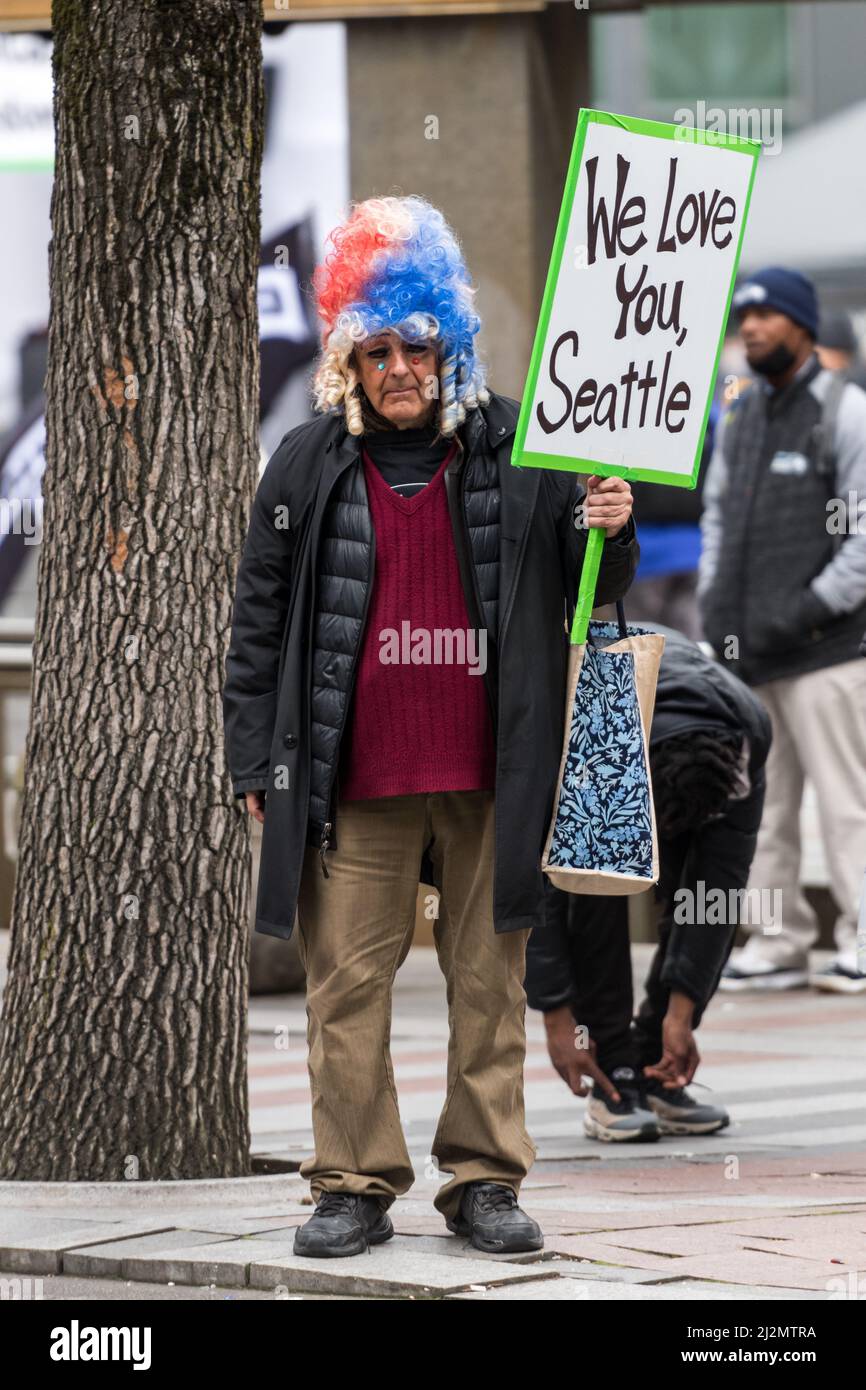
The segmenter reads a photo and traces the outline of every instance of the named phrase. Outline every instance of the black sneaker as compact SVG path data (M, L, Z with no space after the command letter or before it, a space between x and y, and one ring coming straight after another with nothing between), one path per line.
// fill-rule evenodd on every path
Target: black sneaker
M620 1102L614 1102L596 1081L584 1114L584 1131L587 1137L608 1142L653 1142L659 1140L661 1131L655 1115L649 1108L644 1091L643 1079L630 1067L617 1067L610 1076L621 1097Z
M314 1215L303 1225L296 1230L293 1248L295 1254L310 1257L338 1257L364 1253L369 1247L390 1239L394 1233L391 1221L378 1198L342 1192L326 1192L319 1198Z
M685 1088L666 1089L661 1082L653 1078L646 1078L646 1092L648 1103L657 1118L662 1135L709 1134L727 1127L730 1122L728 1112L722 1107L706 1102L697 1101Z
M514 1191L506 1185L488 1181L478 1181L467 1184L461 1198L459 1213L456 1219L446 1219L449 1231L470 1237L470 1244L487 1253L502 1254L541 1250L544 1242L540 1226L519 1207Z

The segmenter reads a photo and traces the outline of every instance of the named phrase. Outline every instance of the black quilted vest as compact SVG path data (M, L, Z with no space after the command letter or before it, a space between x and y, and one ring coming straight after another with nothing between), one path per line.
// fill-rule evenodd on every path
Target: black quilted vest
M333 806L333 788L338 779L339 753L371 585L371 560L374 552L373 531L362 464L359 460L348 467L338 480L323 517L322 537L316 567L317 578L312 657L310 801L308 843L316 845ZM464 460L463 514L477 593L488 634L488 675L496 669L492 659L498 634L500 493L497 460L482 447L478 434L479 448ZM467 605L470 615L474 611L468 594Z

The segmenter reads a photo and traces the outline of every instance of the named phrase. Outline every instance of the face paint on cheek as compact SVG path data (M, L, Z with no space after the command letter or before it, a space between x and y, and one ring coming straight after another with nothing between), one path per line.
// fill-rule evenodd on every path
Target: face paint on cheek
M385 365L382 361L377 364L377 368L380 372L385 370Z

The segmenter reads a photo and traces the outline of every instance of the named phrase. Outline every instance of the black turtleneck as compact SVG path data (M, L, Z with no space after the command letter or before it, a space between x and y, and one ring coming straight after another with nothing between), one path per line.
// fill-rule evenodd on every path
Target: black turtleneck
M410 498L422 490L436 474L451 446L452 440L439 436L438 425L431 425L422 428L371 430L363 435L363 442L379 472L390 487L404 497Z

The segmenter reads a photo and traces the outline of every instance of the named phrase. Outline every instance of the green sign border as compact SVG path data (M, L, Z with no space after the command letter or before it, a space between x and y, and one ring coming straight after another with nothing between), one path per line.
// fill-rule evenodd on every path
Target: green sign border
M563 471L621 477L629 481L645 481L692 488L696 486L709 414L736 277L761 144L757 141L688 127L582 108L579 112L555 237L512 453L513 466L551 468ZM681 142L708 145L750 157L753 161L739 237L704 415L691 475L602 463L595 460L558 456L526 451L524 446L539 374L575 196L587 130L590 124L614 125L632 133Z

